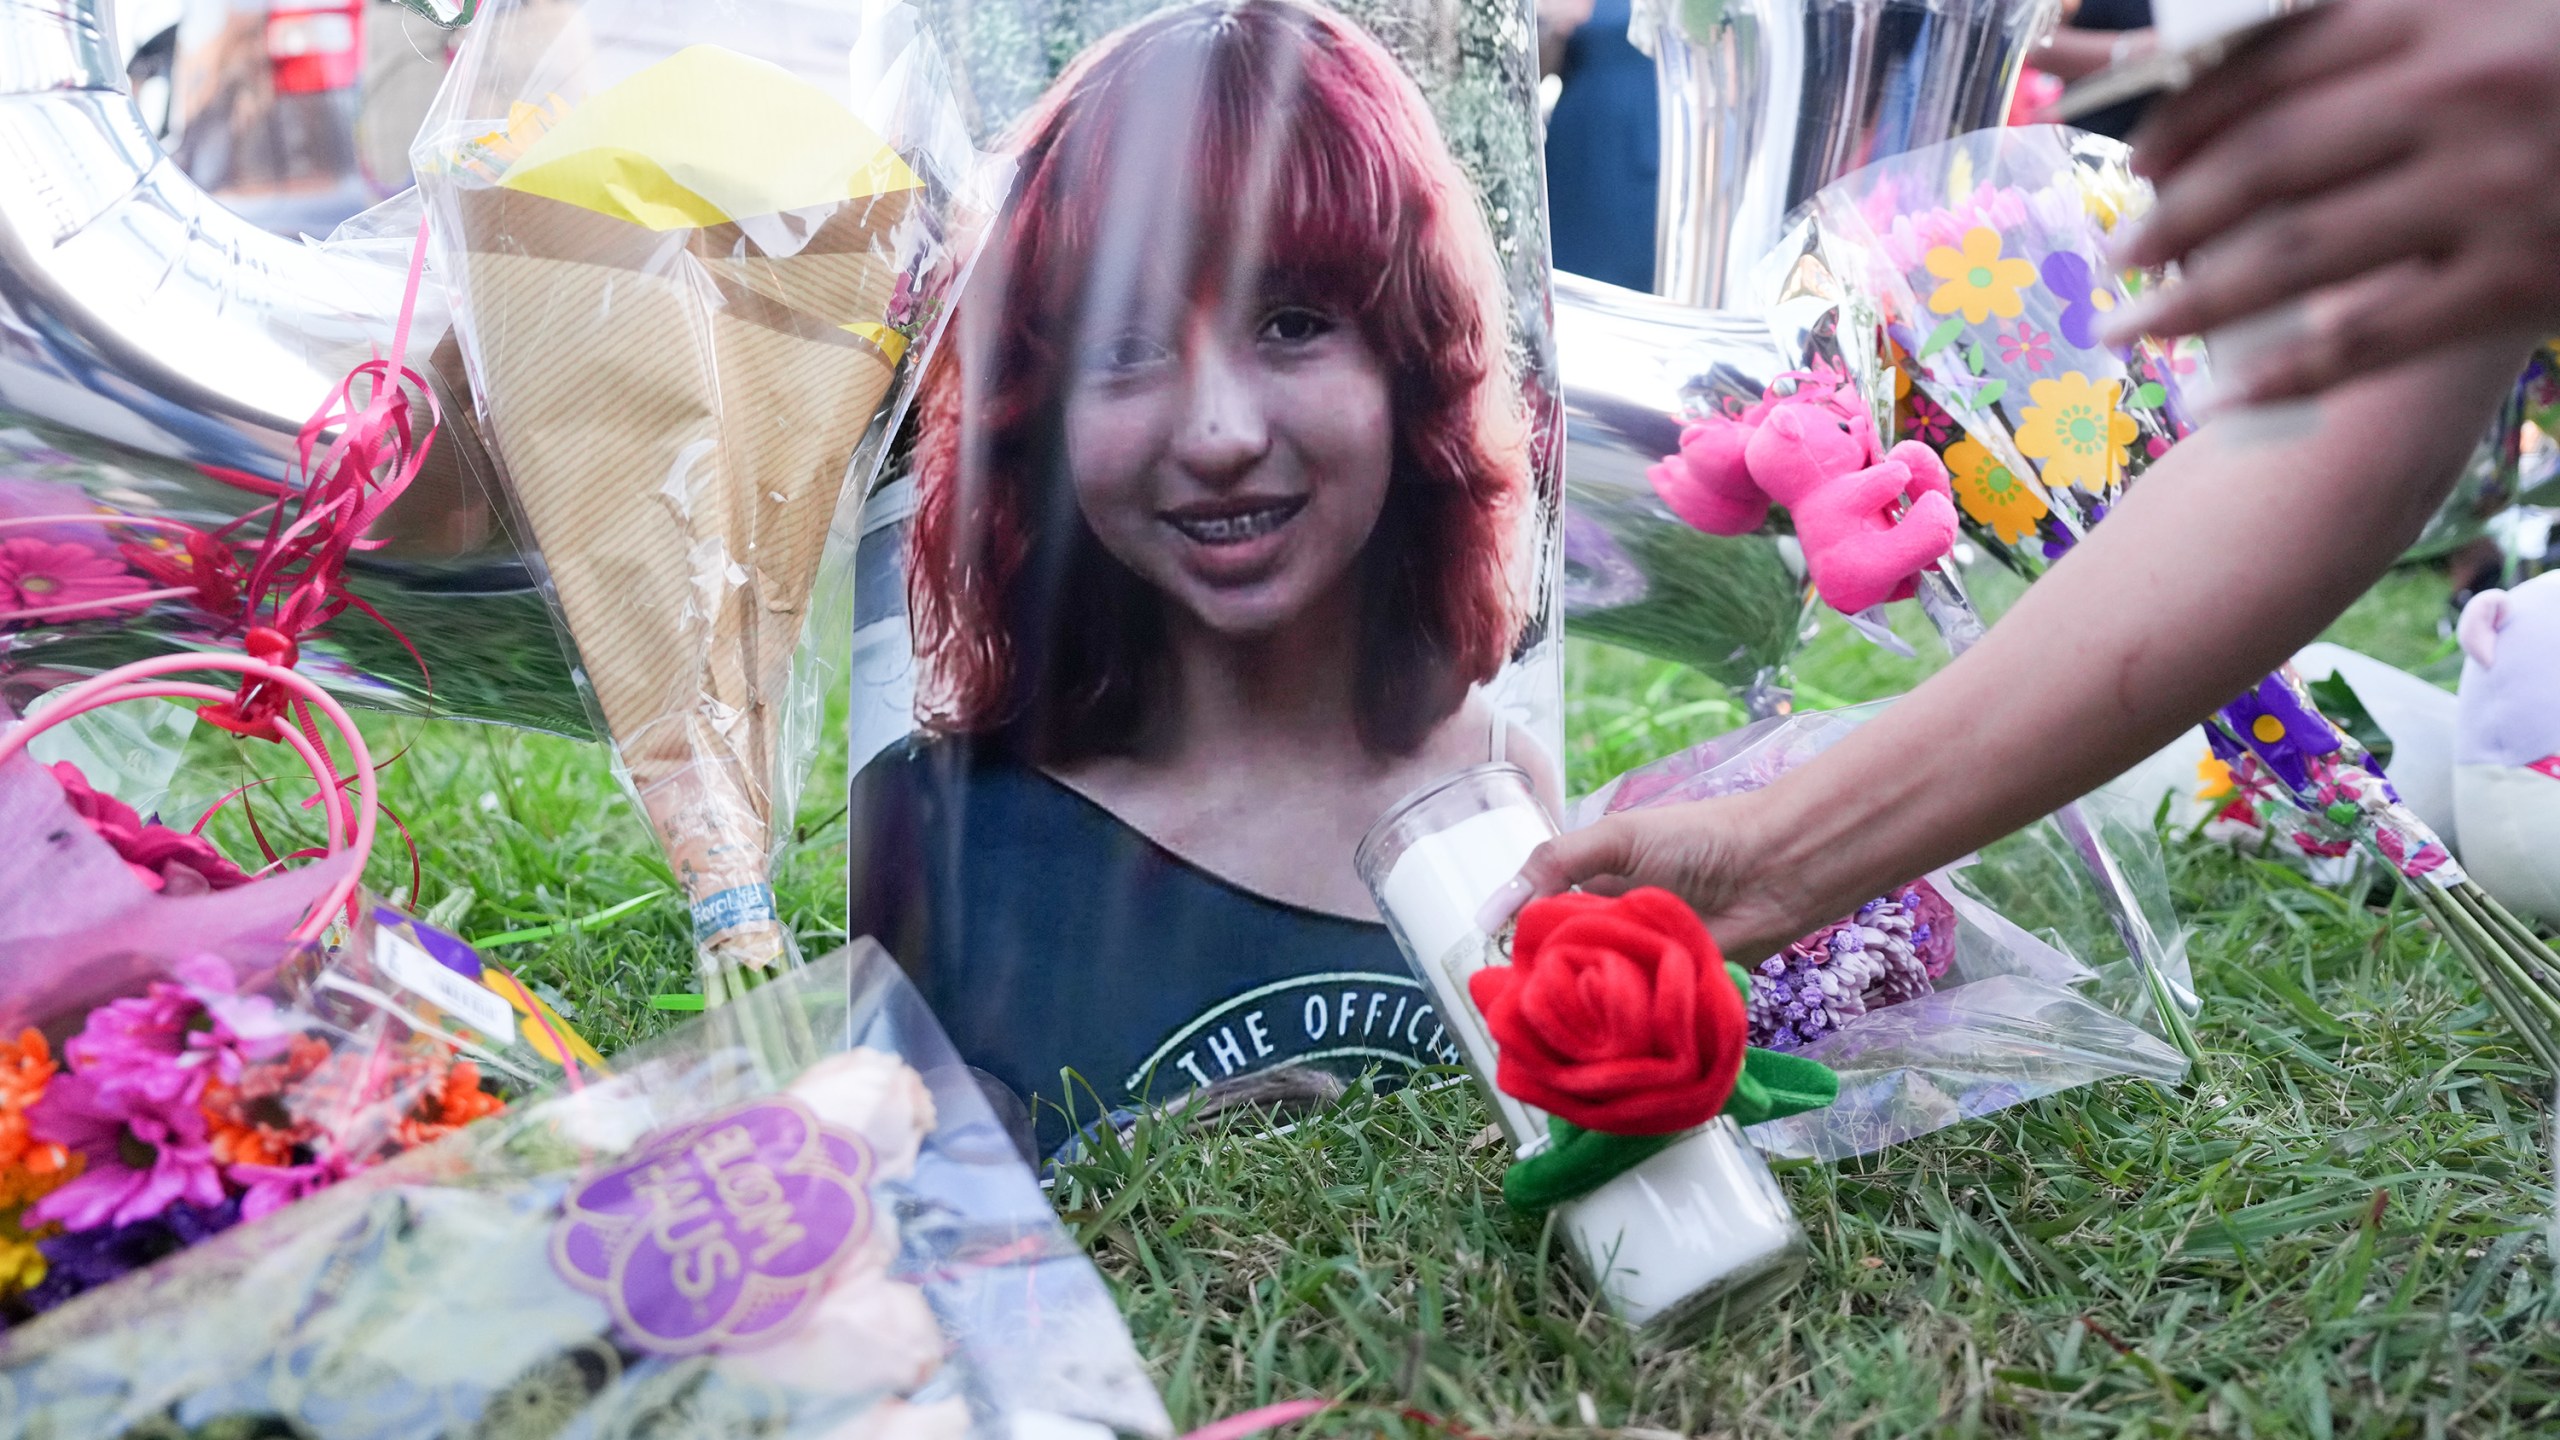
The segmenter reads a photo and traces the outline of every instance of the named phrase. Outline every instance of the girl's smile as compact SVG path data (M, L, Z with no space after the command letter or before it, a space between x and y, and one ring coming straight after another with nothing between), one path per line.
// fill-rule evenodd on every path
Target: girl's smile
M1177 296L1132 296L1136 318L1109 317L1100 340L1086 346L1066 407L1069 460L1079 507L1105 550L1212 632L1239 638L1269 635L1344 594L1350 573L1383 508L1394 463L1389 385L1384 366L1359 331L1322 305L1291 298L1244 304L1199 301L1178 327L1148 324L1144 316L1179 308Z

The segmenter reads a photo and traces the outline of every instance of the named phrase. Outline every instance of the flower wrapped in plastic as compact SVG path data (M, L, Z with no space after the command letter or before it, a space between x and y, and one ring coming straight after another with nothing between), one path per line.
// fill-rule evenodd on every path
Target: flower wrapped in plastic
M2146 209L2151 195L2120 143L2053 126L1977 133L1872 165L1822 190L1766 271L1781 332L1857 376L1875 412L1915 415L1921 397L1955 423L1942 451L1969 534L2014 569L2032 579L2086 536L2148 468L2195 428L2210 372L2203 342L2144 340L2122 350L2100 344L2101 321L2164 276L2112 268L2105 256L2114 229ZM2441 840L2407 807L2359 744L2325 719L2295 676L2280 671L2223 707L2207 726L2216 754L2227 762L2253 757L2316 834L2353 842L2389 864L2538 1055L2560 1066L2560 960L2463 873Z
M403 1152L435 1142L545 1084L597 1058L534 997L452 937L370 904L326 946L300 937L308 913L344 882L354 854L253 880L199 835L141 817L66 762L43 768L20 754L0 761L0 873L12 877L11 899L0 903L0 952L10 956L0 998L0 1158L0 1319L40 1314L245 1221L254 1221Z
M122 1434L151 1426L353 1438L440 1434L755 1435L769 1437L1002 1437L1088 1424L1131 1435L1165 1435L1168 1422L1101 1280L1065 1232L969 1073L889 958L867 942L774 982L618 1059L616 1074L528 1102L302 1201L289 1216L240 1225L22 1326L1 1359L19 1415L43 1415L59 1434Z
M691 902L707 994L724 999L798 958L770 888L775 814L786 813L824 704L792 683L840 505L868 484L904 406L1007 170L971 147L933 40L907 8L773 4L715 13L652 0L586 0L564 29L555 5L496 3L475 22L413 154L484 426L601 723Z
M1756 1123L1746 1133L1766 1153L1831 1160L1866 1153L2038 1097L2121 1075L2176 1085L2187 1073L2186 1058L2143 1026L2153 1010L2149 966L2125 944L2107 893L2083 864L2078 842L2050 818L1956 865L1899 887L1763 962L1748 979L1749 1042L1836 1071L1839 1095L1828 1108ZM1875 712L1865 707L1767 720L1620 776L1576 805L1575 820L1758 789L1824 751ZM2192 987L2161 857L2145 814L2103 792L2084 801L2080 812L2113 857L2146 931L2161 939L2165 980L2182 991Z

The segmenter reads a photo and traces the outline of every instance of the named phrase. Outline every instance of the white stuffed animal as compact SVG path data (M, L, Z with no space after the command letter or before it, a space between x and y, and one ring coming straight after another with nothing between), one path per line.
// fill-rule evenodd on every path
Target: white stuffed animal
M2454 796L2461 862L2475 880L2516 913L2560 928L2560 571L2537 577L2511 591L2483 591L2466 607L2457 629L2465 656L2455 742Z

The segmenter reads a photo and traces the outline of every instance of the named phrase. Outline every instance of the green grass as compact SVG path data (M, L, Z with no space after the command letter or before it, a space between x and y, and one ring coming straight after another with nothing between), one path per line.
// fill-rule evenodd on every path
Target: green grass
M1272 1399L1327 1395L1350 1401L1306 1434L1422 1433L1393 1413L1410 1405L1495 1437L1604 1430L1627 1436L2158 1435L2461 1436L2560 1430L2560 1305L2542 1235L2552 1206L2544 1134L2547 1086L2414 913L2353 903L2251 859L2173 841L2169 859L2203 993L2206 1065L2181 1094L2120 1082L2040 1101L1839 1167L1792 1166L1780 1176L1816 1249L1802 1289L1719 1339L1648 1355L1600 1311L1539 1223L1504 1209L1484 1109L1469 1088L1367 1094L1281 1135L1152 1129L1067 1175L1059 1206L1114 1283L1177 1420L1189 1426ZM376 743L408 747L388 778L388 799L419 834L426 905L472 890L458 928L480 936L592 913L668 880L597 747L508 732L383 720ZM1577 789L1739 722L1720 686L1627 653L1578 644L1570 659L1571 774ZM607 929L498 954L576 1006L579 1026L606 1049L674 1022L646 999L690 984L680 907L667 898ZM812 779L782 893L813 954L841 934L841 760ZM2441 581L2394 576L2334 632L2403 665L2440 660ZM1835 624L1813 639L1797 668L1808 704L1889 694L1935 667L1931 644L1907 662L1853 640ZM395 841L371 872L386 892L409 879Z

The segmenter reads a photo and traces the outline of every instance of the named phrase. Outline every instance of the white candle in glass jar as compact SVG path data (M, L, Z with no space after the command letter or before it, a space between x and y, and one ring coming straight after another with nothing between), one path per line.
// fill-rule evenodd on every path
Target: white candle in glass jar
M1732 1121L1717 1119L1558 1212L1570 1241L1616 1314L1652 1335L1668 1335L1720 1305L1733 1315L1787 1289L1803 1266L1803 1235L1773 1178ZM1557 831L1516 768L1486 765L1439 783L1393 808L1360 846L1358 863L1411 964L1432 992L1506 1131L1524 1154L1546 1145L1547 1116L1494 1086L1496 1051L1466 991L1466 977L1491 962L1494 942L1477 924L1483 904L1517 874L1529 854Z

